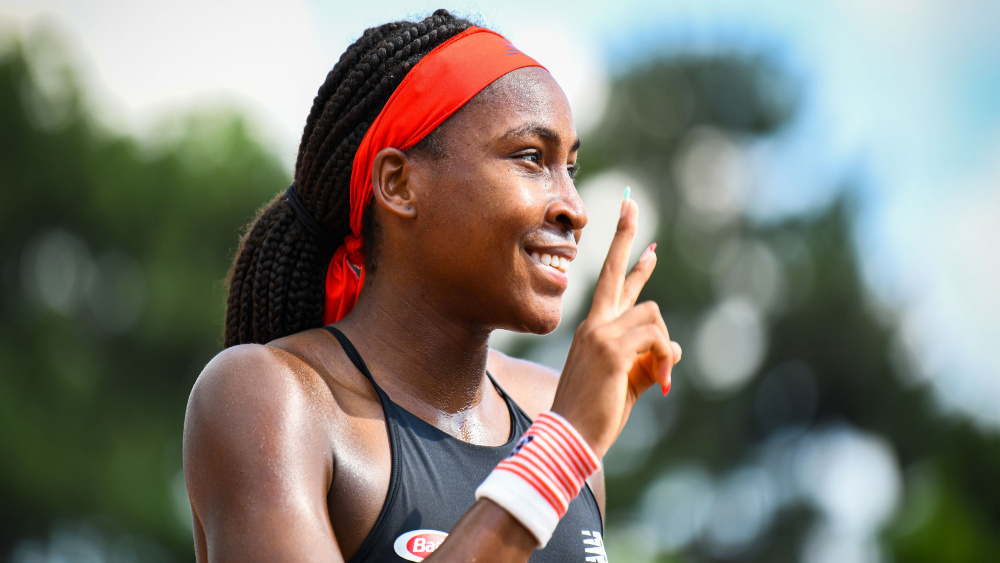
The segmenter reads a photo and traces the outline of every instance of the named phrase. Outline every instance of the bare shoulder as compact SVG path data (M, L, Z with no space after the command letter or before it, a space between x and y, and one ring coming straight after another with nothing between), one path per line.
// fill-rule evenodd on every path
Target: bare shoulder
M535 418L539 413L550 410L559 380L559 373L551 368L525 360L508 356L494 349L490 349L487 366L489 371L497 380L500 385L530 417Z
M296 356L280 348L267 345L245 344L225 349L209 362L196 381L189 399L185 430L198 431L200 423L214 426L218 424L255 422L252 426L261 427L265 419L270 423L283 423L270 427L279 431L289 422L289 418L300 419L312 417L318 413L315 402L323 402L322 391L328 389L313 368Z
M214 470L227 464L251 469L260 464L255 460L285 464L297 461L329 459L329 440L325 438L329 412L323 405L330 403L329 389L310 366L289 352L272 346L249 344L232 347L222 351L207 365L195 383L188 402L184 432L184 463L190 486L194 485L193 503L198 496L199 478L215 479Z
M333 472L329 430L331 426L325 405L332 402L328 389L314 369L296 356L280 348L262 345L240 345L222 351L206 366L193 387L185 418L183 452L184 474L195 522L196 552L200 561L207 560L209 553L228 554L223 559L238 560L242 557L318 553L327 554L334 560L338 551L325 514L325 500Z

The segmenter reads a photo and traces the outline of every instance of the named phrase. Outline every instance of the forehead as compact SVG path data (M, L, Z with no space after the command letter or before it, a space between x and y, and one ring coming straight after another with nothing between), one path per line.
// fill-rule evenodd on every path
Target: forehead
M491 137L504 134L512 130L516 130L527 124L540 124L558 133L564 142L571 143L576 142L576 133L569 104L562 90L546 70L536 67L529 67L513 71L494 81L457 112L438 129L448 138L465 133Z

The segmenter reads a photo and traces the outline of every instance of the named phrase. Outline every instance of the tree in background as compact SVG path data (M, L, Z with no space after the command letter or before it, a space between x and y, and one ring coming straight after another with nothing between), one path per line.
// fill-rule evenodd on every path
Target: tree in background
M79 554L101 553L97 560L119 558L138 560L190 560L193 554L186 496L180 471L181 433L187 396L198 372L220 348L225 296L223 281L240 228L260 205L289 182L278 160L251 138L243 119L224 110L185 117L164 124L161 134L146 143L103 130L90 116L63 55L50 38L37 37L0 55L0 177L3 186L0 207L0 453L0 559L18 554L70 552L69 560L88 559Z
M745 210L748 174L742 153L756 141L775 134L795 115L794 83L766 60L737 56L680 57L645 60L616 80L604 120L583 144L581 185L613 168L652 187L659 218L659 264L641 298L658 301L674 337L685 347L685 361L677 366L671 398L643 397L625 433L608 457L609 521L609 551L621 560L808 561L986 561L1000 558L1000 441L996 433L977 431L969 421L940 415L926 389L907 384L894 342L895 317L874 305L860 278L852 231L854 211L849 188L829 205L805 215L767 221L754 220Z
M847 194L817 212L764 223L748 217L734 192L734 170L746 145L779 131L795 112L790 78L763 59L721 56L662 58L642 62L616 80L605 121L583 142L581 186L611 170L622 170L650 186L659 217L659 267L643 295L661 304L674 338L686 347L670 398L641 398L622 438L608 457L609 549L615 561L746 561L849 560L874 548L896 561L988 561L1000 558L1000 440L968 422L939 415L925 391L901 383L893 356L893 317L873 307L858 274L852 238L852 204ZM37 37L0 53L0 469L0 557L17 561L66 560L184 561L192 558L188 508L180 471L180 436L187 393L203 365L220 349L225 296L222 282L241 226L290 180L288 172L254 140L242 118L222 109L166 122L158 136L143 142L104 130L91 116L55 42Z

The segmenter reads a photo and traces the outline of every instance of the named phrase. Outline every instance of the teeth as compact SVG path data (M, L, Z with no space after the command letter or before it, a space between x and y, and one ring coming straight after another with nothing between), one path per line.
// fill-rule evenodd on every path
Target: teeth
M547 266L552 267L566 273L569 262L565 257L555 256L548 254L541 254L538 252L532 252L531 256L534 260L538 261Z

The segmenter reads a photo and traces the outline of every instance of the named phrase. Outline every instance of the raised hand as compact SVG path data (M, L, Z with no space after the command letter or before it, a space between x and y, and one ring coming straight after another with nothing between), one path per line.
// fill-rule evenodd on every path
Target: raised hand
M657 304L651 301L635 305L638 295L650 276L656 264L655 244L646 249L633 269L626 275L628 259L635 234L639 209L633 200L625 199L622 204L621 218L597 283L591 308L586 318L577 328L557 390L552 409L570 422L587 442L598 456L602 457L618 437L637 398L656 382L662 385L665 393L670 387L672 367L681 359L681 347L672 341Z

